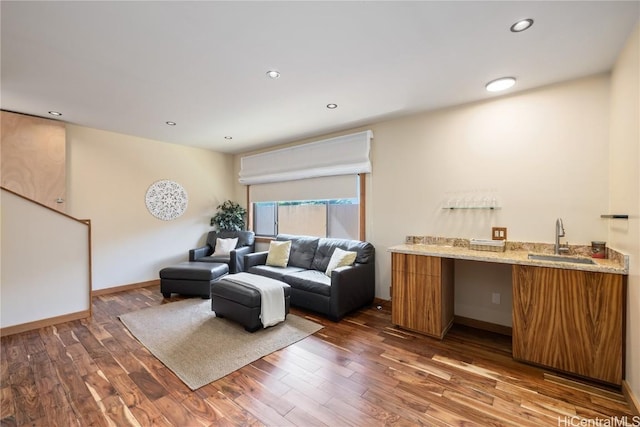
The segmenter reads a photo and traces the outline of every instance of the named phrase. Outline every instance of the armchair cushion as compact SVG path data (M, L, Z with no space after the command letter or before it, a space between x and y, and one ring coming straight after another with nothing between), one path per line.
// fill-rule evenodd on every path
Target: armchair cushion
M234 238L238 239L236 246L236 248L240 247L247 246L255 247L255 234L251 231L212 231L208 233L207 239L207 243L214 251L218 237L219 238L223 239Z
M222 263L229 264L231 259L231 258L230 254L222 255L217 255L213 254L210 256L205 256L198 259L196 260L199 262L218 263Z
M238 238L216 238L216 244L214 250L213 256L229 256L230 252L237 247Z
M226 263L229 267L229 273L236 273L244 270L244 256L255 251L255 234L251 231L212 231L207 234L206 245L189 251L189 261L194 262ZM220 244L224 245L221 248ZM231 244L235 241L235 244Z

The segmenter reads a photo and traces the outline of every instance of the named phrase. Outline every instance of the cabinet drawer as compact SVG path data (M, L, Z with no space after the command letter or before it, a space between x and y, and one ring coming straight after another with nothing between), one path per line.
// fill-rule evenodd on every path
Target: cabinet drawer
M441 276L441 258L436 257L408 254L392 253L392 269L399 271L416 274L432 276Z

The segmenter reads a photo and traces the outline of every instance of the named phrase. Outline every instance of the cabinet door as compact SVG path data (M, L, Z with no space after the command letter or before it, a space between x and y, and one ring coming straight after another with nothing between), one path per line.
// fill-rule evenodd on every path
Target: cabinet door
M519 359L619 385L622 379L624 303L625 281L622 275L526 266L513 266L513 357Z
M624 304L624 291L623 275L618 275L579 271L565 270L563 274L562 289L560 299L562 314L561 335L566 337L562 353L569 356L561 359L560 369L616 384L621 384L622 377Z
M513 269L513 326L512 330L513 358L547 366L557 366L560 358L560 338L557 334L560 318L558 277L556 273L561 270L515 265Z
M442 293L440 275L441 258L435 257L392 253L392 260L392 323L406 328L441 338L443 334L442 319Z

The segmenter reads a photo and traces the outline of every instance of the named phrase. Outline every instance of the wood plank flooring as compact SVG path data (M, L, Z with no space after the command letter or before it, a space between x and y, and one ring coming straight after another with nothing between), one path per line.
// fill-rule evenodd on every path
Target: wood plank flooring
M620 392L565 378L512 360L510 338L469 328L456 326L440 341L397 329L390 324L390 307L364 309L338 323L298 310L291 311L325 325L321 331L293 345L269 355L219 380L192 392L178 378L143 347L117 319L120 314L181 299L162 300L158 285L93 298L93 319L67 323L1 338L0 425L7 426L329 426L552 426L593 425L579 420L626 420L629 426L636 421Z

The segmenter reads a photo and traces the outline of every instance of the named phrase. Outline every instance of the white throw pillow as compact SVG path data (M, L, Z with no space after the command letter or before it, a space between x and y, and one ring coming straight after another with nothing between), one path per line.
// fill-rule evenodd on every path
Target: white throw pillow
M333 270L339 267L348 266L352 265L355 261L357 256L356 252L349 251L345 251L336 247L331 257L327 268L325 274L330 277Z
M266 265L270 266L281 267L286 267L288 263L291 245L291 241L274 241L276 240L270 242L270 245L266 261Z
M235 249L239 238L229 238L225 239L217 238L214 252L211 256L222 256L229 255L231 251Z

